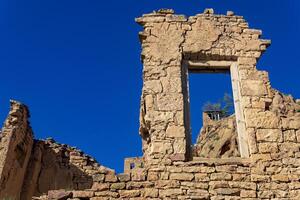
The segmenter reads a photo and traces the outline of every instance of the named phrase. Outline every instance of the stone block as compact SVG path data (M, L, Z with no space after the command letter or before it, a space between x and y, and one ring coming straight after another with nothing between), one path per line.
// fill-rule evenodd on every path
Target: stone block
M289 176L286 174L277 174L275 175L274 175L270 178L272 178L272 181L279 182L289 182Z
M89 198L94 197L94 192L92 191L73 191L72 194L73 192L73 197L80 198Z
M243 198L256 198L256 191L254 190L255 191L251 190L241 190L240 196Z
M105 182L117 182L118 180L117 176L114 174L108 174L106 175L105 176Z
M67 199L72 196L72 192L71 191L59 190L52 190L54 191L50 191L49 190L48 195L49 200L63 200Z
M158 174L157 172L148 172L147 179L147 180L151 181L155 181L159 179Z
M153 141L150 147L151 148L150 151L151 149L150 153L153 154L158 153L165 154L172 149L171 143L167 143L163 141Z
M157 198L159 194L159 193L158 189L152 188L145 188L143 191L143 197L146 198Z
M141 193L140 190L120 190L119 193L121 198L131 198L140 196Z
M185 159L181 157L186 153L186 139L182 138L176 138L174 141L173 145L174 155L180 155L177 160L182 160Z
M282 128L285 129L300 129L300 117L298 116L292 116L294 117L282 118Z
M92 176L94 182L103 182L105 178L105 175L103 174L96 174Z
M154 94L161 93L162 91L162 86L160 81L158 80L148 80L150 81L145 81L144 84L143 91L144 89L145 93L150 94Z
M114 191L115 190L121 190L125 188L126 186L127 185L123 182L121 183L112 183L110 187L110 189Z
M199 169L201 173L212 173L216 171L215 167L201 166L200 165Z
M92 190L99 191L104 191L109 189L110 188L110 184L108 183L102 183L94 182L92 188Z
M190 181L194 179L194 175L191 173L171 173L170 176L170 180L177 180L186 181Z
M274 113L270 111L261 112L260 110L254 109L245 109L244 114L245 114L245 118L246 126L249 128L254 128L273 129L277 129L279 126L280 118Z
M241 82L241 94L247 96L256 96L260 97L265 95L267 94L267 90L266 85L262 82L264 81L258 80L245 80Z
M257 59L252 57L239 57L238 60L238 64L247 65L256 65Z
M229 187L229 185L227 181L212 181L210 182L209 183L210 189L227 188Z
M257 141L262 142L282 142L282 131L279 129L258 129L256 133L256 135Z
M136 169L138 170L133 170L131 176L132 181L145 181L146 179L146 174L144 170L142 169Z
M285 143L280 144L279 146L280 152L299 152L300 150L300 143L285 142Z
M198 189L188 189L187 191L187 195L197 197L199 199L207 199L209 198L209 194L208 190Z
M184 138L185 136L185 128L182 126L169 125L167 128L166 132L166 136L172 138Z
M210 174L204 173L196 173L195 176L195 181L200 182L208 182L210 180L209 175Z
M182 93L182 87L181 83L182 85L181 77L172 77L172 78L168 76L166 77L162 77L161 80L163 91L165 93Z
M130 177L131 178L129 173L121 173L123 174L118 174L117 176L119 181L124 182L130 181Z
M287 130L283 132L284 140L286 142L295 142L297 141L296 137L295 130Z
M216 181L231 180L232 180L232 175L228 173L220 172L222 173L212 173L210 177L210 180Z
M251 181L256 182L269 182L271 178L269 177L271 176L263 175L255 174L251 174Z
M157 95L157 107L159 111L178 111L183 110L183 98L182 94L173 93L167 94L163 93Z
M119 193L118 192L108 191L102 191L100 192L95 192L95 195L96 197L107 198L111 199L112 198L110 197L115 198L119 197Z
M216 192L217 194L224 195L229 195L236 196L240 196L240 189L236 188L219 188L212 191Z
M277 143L260 143L258 147L259 148L259 152L262 153L274 153L278 152L278 147Z
M183 193L182 189L176 189L178 188L174 189L176 188L172 189L164 189L159 191L159 197L177 197L179 195L183 194Z
M174 180L158 180L156 183L156 188L162 189L171 188L176 188L180 187L180 181Z

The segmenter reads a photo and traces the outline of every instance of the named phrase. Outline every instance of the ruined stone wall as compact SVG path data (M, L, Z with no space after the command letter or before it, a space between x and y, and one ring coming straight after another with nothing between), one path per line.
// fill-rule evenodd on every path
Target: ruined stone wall
M8 117L5 122L1 132L0 145L0 199L19 199L26 170L28 162L30 157L33 141L33 136L31 128L28 121L28 116L29 114L26 106L22 104L15 101L11 101L11 106Z
M26 174L26 178L24 182L21 197L21 199L28 200L33 196L39 196L46 193L51 190L63 189L72 190L82 190L91 188L94 181L104 179L105 174L116 174L113 170L102 166L89 156L83 153L82 151L70 146L57 143L51 138L44 141L40 140L35 141L33 152Z
M254 99L264 101L270 101L271 95L269 80L266 72L256 70L256 61L271 41L258 39L261 34L260 30L249 29L247 22L241 16L234 16L229 11L228 16L220 15L214 15L210 9L206 13L187 18L182 15L174 15L170 9L163 11L144 15L136 21L143 26L144 30L140 35L142 46L142 59L144 67L143 75L144 81L141 104L140 131L143 138L143 144L144 156L151 164L160 163L170 164L174 161L183 161L191 159L190 148L189 101L187 74L189 73L189 62L207 63L206 69L217 70L209 62L214 62L218 64L235 63L235 74L234 80L238 88L236 88L239 98L239 110L237 114L241 119L237 120L238 128L242 126L245 130L245 123L243 119L251 110L245 111L247 100ZM253 141L250 134L249 139L246 135L250 128L239 133L240 141L248 145L240 145L243 157L249 157L249 153L253 153L253 146L246 143Z
M106 174L116 174L113 170L102 166L94 159L76 148L56 143L53 139L41 140L34 140L32 131L29 122L29 112L26 106L16 101L11 101L11 106L10 111L1 132L0 149L0 199L19 200L31 200L33 196L39 196L46 193L50 190L62 189L75 190L80 190L92 188L93 181L102 180Z
M38 190L38 194L45 193L37 199L101 200L124 199L210 199L214 200L245 199L291 199L300 200L300 107L298 101L271 88L267 72L257 70L256 66L258 59L271 41L260 39L261 31L248 28L247 22L241 17L229 12L225 15L214 15L212 9L207 9L204 13L188 18L181 15L175 15L172 10L162 10L144 15L136 21L145 28L140 34L142 47L143 75L144 82L141 101L140 124L140 134L142 138L144 155L141 160L144 166L130 170L123 174L116 174L110 170L104 170L95 163L87 161L83 155L63 145L59 145L50 141L41 141L35 144L23 188L23 195L33 194L44 185L46 189ZM193 157L191 153L192 147L190 138L188 74L195 71L200 72L230 71L232 80L235 109L235 116L240 157L222 158L217 159ZM84 177L83 184L89 187L74 187L74 181L67 181L66 174L74 172L70 167L62 173L64 184L57 186L51 185L60 179L55 176L57 167L61 169L64 164L69 167L75 165L85 175L92 176L92 183ZM46 181L52 173L56 180ZM72 188L65 188L71 184ZM64 190L50 190L54 188ZM44 173L43 178L39 175Z

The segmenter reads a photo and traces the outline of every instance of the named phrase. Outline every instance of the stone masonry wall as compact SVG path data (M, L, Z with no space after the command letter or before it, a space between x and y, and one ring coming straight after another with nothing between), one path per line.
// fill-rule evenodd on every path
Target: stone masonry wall
M52 139L50 138L46 140L39 140L35 141L33 151L27 171L21 195L21 199L28 200L33 196L39 196L46 193L51 190L63 189L74 190L82 190L91 188L94 180L95 181L104 179L106 174L115 174L114 170L101 166L96 160L85 154L82 151L70 146L57 143Z
M290 96L284 95L271 87L267 72L257 70L256 65L259 58L271 41L260 39L262 31L249 28L248 23L240 16L236 16L229 10L226 15L215 15L212 9L207 9L201 14L187 18L182 15L175 15L173 10L165 9L144 15L135 20L145 28L140 34L142 48L143 76L144 81L141 101L140 124L140 134L142 138L144 155L142 159L143 167L130 170L122 174L117 174L109 170L102 171L96 163L89 165L84 156L74 153L70 148L47 141L36 143L33 152L23 187L22 197L37 192L31 187L33 179L34 189L47 185L43 191L39 190L38 194L45 193L35 199L103 200L124 199L136 200L145 199L208 199L216 200L263 199L300 200L300 111L299 101ZM207 71L226 70L231 72L232 78L239 149L241 157L221 158L216 159L193 157L191 153L189 110L188 73L203 69ZM49 186L57 180L45 181L51 177L46 176L56 170L58 165L50 165L47 161L53 164L51 156L43 162L43 157L48 154L47 148L55 153L56 160L63 159L59 164L59 168L66 162L77 166L84 175L92 175L92 183L85 179L84 185L89 187L77 188L65 188L75 182L70 181L58 187ZM44 170L45 175L41 178L36 172ZM70 154L65 160L64 153ZM71 168L64 172L73 172ZM7 163L2 161L2 166ZM1 180L6 176L1 175ZM6 187L5 183L0 187ZM13 199L19 199L16 195Z
M144 31L140 33L140 36L143 49L142 54L142 59L144 66L144 82L141 107L141 121L140 132L143 138L144 157L151 160L151 164L159 163L163 162L169 164L174 161L182 161L191 159L189 147L191 143L190 139L188 91L187 80L188 67L182 63L189 61L218 61L229 60L238 64L239 78L241 88L240 92L243 97L241 105L246 106L244 101L253 95L253 98L269 98L270 90L267 74L264 72L257 71L255 67L257 59L270 43L270 41L259 39L262 31L249 29L246 22L242 17L233 15L229 12L228 16L220 15L214 15L211 10L207 10L205 14L200 14L194 17L187 18L182 15L174 15L172 10L163 10L163 11L147 14L136 21L144 27Z
M1 132L0 145L0 199L19 199L26 170L28 162L30 157L33 141L33 136L31 128L29 124L28 119L29 114L26 106L20 103L15 101L10 101L11 105L10 109L9 114L5 122Z

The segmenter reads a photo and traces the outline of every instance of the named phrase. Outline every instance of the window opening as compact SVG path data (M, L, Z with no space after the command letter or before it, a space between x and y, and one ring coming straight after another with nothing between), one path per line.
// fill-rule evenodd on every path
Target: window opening
M194 157L217 158L240 157L240 152L238 144L239 139L237 122L236 118L233 91L237 86L232 87L235 83L232 78L232 74L230 70L231 63L225 61L225 62L212 61L213 65L209 62L204 62L188 65L188 77L189 107L190 112L189 116L191 124L192 148L192 153Z

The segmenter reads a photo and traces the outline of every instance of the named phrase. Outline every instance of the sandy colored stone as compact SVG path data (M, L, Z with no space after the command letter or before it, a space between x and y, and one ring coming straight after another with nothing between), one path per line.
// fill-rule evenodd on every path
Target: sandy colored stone
M268 142L282 142L282 137L283 139L282 132L280 129L258 129L256 133L257 141Z
M251 96L263 96L267 94L267 90L265 85L264 85L263 81L259 80L244 80L241 85L241 89L242 95Z
M159 193L159 190L154 188L145 188L144 192L143 193L143 197L148 198L157 198Z
M222 172L223 173L212 173L210 177L210 180L217 181L226 180L230 180L232 179L232 175L231 174Z
M116 174L115 171L101 165L93 158L77 148L55 142L51 137L45 140L34 140L29 121L29 112L26 106L16 101L11 101L11 108L1 131L0 146L0 199L39 199L102 200L129 199L134 200L153 199L210 199L214 200L239 199L300 199L299 175L300 159L300 101L271 88L268 72L256 69L258 59L270 44L269 40L261 39L262 31L250 28L245 19L230 12L226 15L216 15L212 9L205 9L204 13L189 17L178 15L171 9L162 9L145 15L135 20L144 27L139 34L142 48L143 85L140 108L140 132L143 156L136 158L126 158L125 163L125 174ZM204 119L203 129L199 138L200 147L193 156L190 134L190 105L188 73L202 73L229 72L232 80L235 114L217 121ZM209 83L204 83L198 87L209 87ZM62 191L50 192L62 188L71 192Z
M110 188L113 190L118 190L123 189L127 186L126 185L125 183L114 183L112 184L111 184Z
M194 156L209 158L220 158L235 157L239 157L239 153L237 143L237 139L238 135L237 134L235 116L233 115L222 119L218 121L214 121L209 118L207 114L203 113L204 123L198 136L196 144L194 146L193 152Z
M166 135L167 137L180 138L184 138L185 136L185 130L183 126L178 126L170 125L166 130Z
M161 190L159 193L159 197L173 197L183 194L183 193L182 189L164 189L166 190Z
M170 176L170 180L184 180L191 181L194 177L195 176L191 173L171 173Z
M270 129L274 129L279 128L279 124L280 120L278 116L274 113L269 111L262 112L258 110L254 109L247 109L243 112L245 113L246 126L248 127L261 128Z
M136 197L140 196L140 192L141 194L140 190L122 190L118 193L120 193L120 197L123 198L129 198Z
M179 111L183 109L183 99L181 94L172 93L168 94L164 94L158 94L157 97L157 106L159 111Z
M99 191L108 190L110 188L110 184L108 183L102 183L94 182L92 188L92 190Z
M63 200L68 198L72 196L72 192L63 190L57 190L53 191L49 191L48 194L48 198L51 200L51 199L56 200Z
M146 93L154 94L161 93L162 91L162 86L160 81L158 80L152 80L144 82L144 90L148 92Z
M89 198L94 196L94 192L92 191L73 191L72 194L73 192L73 197L82 198Z

